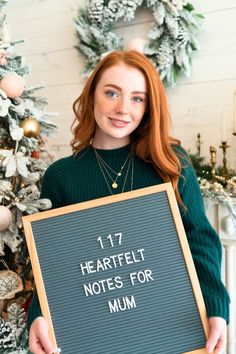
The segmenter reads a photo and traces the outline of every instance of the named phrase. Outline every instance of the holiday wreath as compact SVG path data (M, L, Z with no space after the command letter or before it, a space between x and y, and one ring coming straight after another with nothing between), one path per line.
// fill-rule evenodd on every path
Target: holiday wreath
M146 44L142 49L143 53L150 58L157 69L163 81L166 85L174 86L180 73L184 73L188 77L191 73L191 62L193 50L198 50L199 46L195 36L203 17L201 14L194 13L194 9L192 5L185 0L89 0L85 8L79 8L78 18L76 20L76 29L79 39L79 43L76 47L85 58L85 74L88 75L98 62L105 54L115 50L123 48L123 39L117 36L113 31L113 27L120 18L126 21L130 21L135 18L136 11L142 6L151 10L153 14L153 18L154 22L148 34L148 40Z

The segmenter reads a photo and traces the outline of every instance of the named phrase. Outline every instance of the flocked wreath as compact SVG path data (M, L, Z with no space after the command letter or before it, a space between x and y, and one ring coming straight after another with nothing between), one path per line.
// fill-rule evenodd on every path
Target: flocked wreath
M183 72L186 76L190 76L191 70L192 52L199 49L198 41L196 39L196 32L200 27L203 16L194 12L193 6L185 0L88 0L85 8L79 8L78 18L76 20L76 29L79 39L79 44L76 46L85 58L85 74L88 75L102 57L111 51L123 48L122 39L114 33L113 27L118 20L131 21L135 16L137 9L142 6L151 10L153 14L153 18L154 22L148 34L148 39L145 45L143 39L137 39L132 47L136 46L138 51L142 46L142 52L151 59L158 71L164 84L174 86L179 75Z

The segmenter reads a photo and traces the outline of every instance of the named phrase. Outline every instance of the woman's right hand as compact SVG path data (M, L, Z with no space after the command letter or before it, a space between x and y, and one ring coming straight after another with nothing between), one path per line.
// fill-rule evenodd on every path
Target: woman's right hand
M29 339L29 347L30 351L34 354L52 354L54 350L53 351L53 346L50 340L48 332L48 325L46 321L43 317L37 317L33 322L30 328Z

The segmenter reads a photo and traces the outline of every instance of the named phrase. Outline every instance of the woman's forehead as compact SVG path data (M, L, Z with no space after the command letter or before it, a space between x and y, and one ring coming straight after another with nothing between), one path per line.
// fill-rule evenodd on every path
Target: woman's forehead
M99 87L100 86L109 85L115 85L121 87L121 88L126 87L132 89L133 91L137 89L146 91L147 89L146 79L145 76L142 71L137 68L121 63L122 64L117 64L106 69L102 74L98 82Z

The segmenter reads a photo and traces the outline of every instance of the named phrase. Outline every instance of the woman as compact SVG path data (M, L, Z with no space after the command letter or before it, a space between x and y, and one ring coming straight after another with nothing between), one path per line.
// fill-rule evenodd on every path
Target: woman
M186 153L177 139L172 138L169 134L170 122L166 96L162 83L156 70L146 57L135 51L121 52L117 51L106 56L97 66L89 78L80 97L76 100L73 107L76 116L73 128L74 137L72 141L73 155L56 162L49 167L45 174L42 189L42 197L50 198L54 208L98 198L113 194L120 193L166 182L171 182L179 205L188 240L198 275L208 314L210 326L210 335L206 344L207 352L222 353L226 342L226 324L229 320L229 298L227 292L220 279L221 247L219 238L209 223L205 215L203 203L195 173ZM47 325L41 314L36 293L29 312L28 321L30 328L30 350L34 353L52 353L53 349L48 338Z

